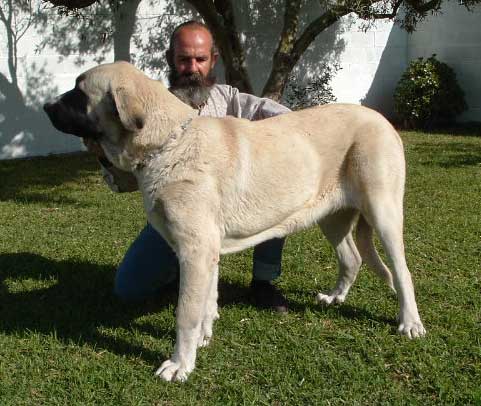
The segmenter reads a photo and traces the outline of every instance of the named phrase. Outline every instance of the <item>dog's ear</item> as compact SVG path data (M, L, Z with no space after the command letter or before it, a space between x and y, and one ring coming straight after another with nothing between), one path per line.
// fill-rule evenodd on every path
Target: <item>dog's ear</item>
M123 86L118 86L112 89L112 97L121 122L124 127L125 128L130 131L137 131L143 128L145 124L145 113L143 105L133 90Z

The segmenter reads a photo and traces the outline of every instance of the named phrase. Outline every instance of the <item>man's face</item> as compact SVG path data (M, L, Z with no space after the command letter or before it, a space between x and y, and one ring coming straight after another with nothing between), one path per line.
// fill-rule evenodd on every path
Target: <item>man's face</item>
M212 37L208 31L201 27L196 27L188 26L181 29L177 34L174 45L173 54L173 66L170 72L169 77L170 90L180 99L194 108L198 108L206 103L209 96L211 86L215 83L215 76L212 70L217 60L218 55L212 53L213 41Z
M185 27L178 32L175 42L173 60L175 70L179 79L194 76L201 76L204 80L208 77L216 62L217 58L217 54L212 53L213 40L209 32L203 28L197 27Z

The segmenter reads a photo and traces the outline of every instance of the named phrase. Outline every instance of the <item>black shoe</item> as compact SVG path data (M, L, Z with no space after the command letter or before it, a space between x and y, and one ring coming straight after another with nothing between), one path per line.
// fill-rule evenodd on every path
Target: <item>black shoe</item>
M287 301L278 288L269 281L257 280L252 280L250 287L252 296L255 304L258 308L270 309L275 311L279 313L288 313L288 305Z

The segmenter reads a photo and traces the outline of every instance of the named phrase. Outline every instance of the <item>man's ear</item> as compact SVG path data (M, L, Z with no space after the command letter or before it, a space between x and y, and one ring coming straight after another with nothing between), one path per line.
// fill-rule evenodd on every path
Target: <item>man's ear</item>
M212 55L212 64L211 69L213 69L218 60L219 57L219 53L217 52L213 52Z
M173 70L175 69L174 60L174 54L172 49L168 49L165 54L166 60L168 65L171 70Z
M112 97L119 115L120 120L125 129L132 131L137 131L143 128L145 124L145 113L143 105L135 93L135 90L122 86L118 86L112 89Z

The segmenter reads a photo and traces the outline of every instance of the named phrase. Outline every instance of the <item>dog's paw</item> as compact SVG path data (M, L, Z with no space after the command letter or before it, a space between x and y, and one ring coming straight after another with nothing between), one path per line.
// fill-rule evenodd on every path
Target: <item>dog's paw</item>
M210 334L210 335L201 331L201 333L198 340L197 346L198 348L207 347L209 344L212 337L212 334Z
M155 375L166 381L171 382L175 381L184 382L186 381L189 374L192 370L189 370L179 362L175 362L169 359L163 362L159 369L156 371Z
M213 333L213 322L219 318L219 315L216 309L214 313L206 317L202 323L197 344L197 348L208 346L211 340Z
M203 347L205 347L209 345L212 335L213 331L212 326L213 328L213 320L209 318L208 320L204 320L202 324L197 342L197 346L198 348Z
M316 302L321 304L325 304L329 305L334 303L335 304L340 304L344 302L346 297L346 295L341 293L334 293L328 294L318 293L316 297Z
M398 330L399 333L411 339L416 338L423 337L426 333L426 331L421 321L419 320L417 321L413 321L400 323Z

